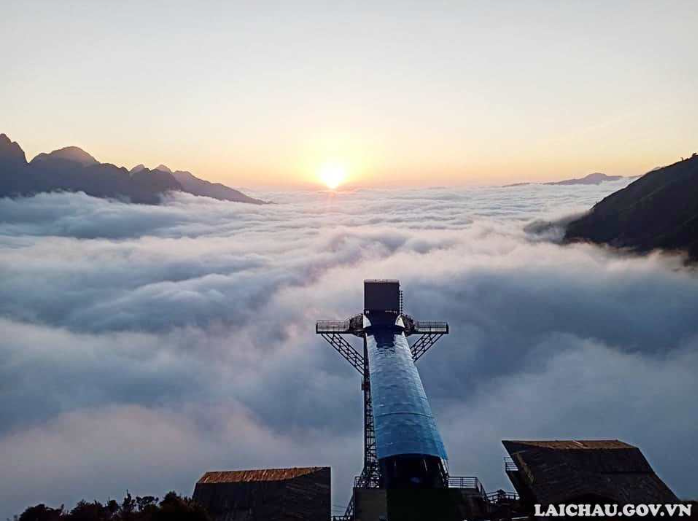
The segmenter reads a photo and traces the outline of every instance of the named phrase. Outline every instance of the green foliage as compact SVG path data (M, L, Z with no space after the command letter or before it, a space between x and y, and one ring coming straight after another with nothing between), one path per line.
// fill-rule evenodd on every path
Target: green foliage
M90 502L80 501L70 512L63 507L53 508L41 504L27 508L20 516L15 518L16 521L211 521L210 517L204 508L189 498L180 496L174 492L169 492L162 501L158 502L158 498L151 496L138 497L134 498L128 492L121 503L110 499L105 505L97 501Z

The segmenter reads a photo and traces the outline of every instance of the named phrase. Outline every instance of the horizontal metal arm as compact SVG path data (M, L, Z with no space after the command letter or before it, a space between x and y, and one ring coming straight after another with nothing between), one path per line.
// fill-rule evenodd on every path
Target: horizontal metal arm
M338 352L364 377L364 357L347 341L339 334L335 333L321 333L322 337Z

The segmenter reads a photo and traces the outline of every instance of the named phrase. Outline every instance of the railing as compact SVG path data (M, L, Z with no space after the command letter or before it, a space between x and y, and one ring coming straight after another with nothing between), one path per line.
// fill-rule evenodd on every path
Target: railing
M512 458L508 457L504 457L504 468L505 472L517 472L519 471L518 467Z
M509 503L514 502L519 500L518 494L499 490L500 491L493 492L486 495L487 501L491 504Z
M447 322L439 321L414 321L414 333L419 334L449 334L449 327Z
M449 488L455 488L476 490L482 497L487 496L484 487L477 477L463 476L450 476L448 479L448 484ZM354 488L378 488L378 478L376 477L366 481L362 475L354 477Z
M352 332L352 319L348 320L321 320L316 322L316 334L329 333L348 333ZM449 333L449 326L447 322L439 321L414 321L413 333L418 334L437 334L441 335Z
M448 479L448 484L449 488L453 488L468 489L474 490L483 497L486 497L486 492L483 486L477 477L459 476L450 476Z
M350 331L351 325L350 321L348 320L337 321L333 320L321 320L316 323L316 334L329 333L346 333Z

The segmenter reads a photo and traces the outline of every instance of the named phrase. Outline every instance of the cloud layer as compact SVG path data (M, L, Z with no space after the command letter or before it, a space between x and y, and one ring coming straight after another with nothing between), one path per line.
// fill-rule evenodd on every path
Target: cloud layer
M609 437L639 444L662 477L683 497L698 496L691 474L697 463L690 445L697 435L696 408L698 357L698 278L674 258L657 255L634 259L588 245L561 247L550 241L557 233L533 234L531 223L579 212L622 185L623 181L593 187L529 186L509 188L402 190L367 190L337 194L302 192L262 194L279 204L258 207L179 195L158 207L130 205L73 194L45 194L22 200L0 199L0 459L8 470L0 476L0 519L18 513L31 502L72 503L78 499L116 497L128 488L136 494L161 494L172 487L187 494L205 470L290 465L332 465L335 509L341 511L361 462L361 404L358 375L313 333L315 319L343 318L361 310L363 278L399 277L405 290L406 308L414 317L449 320L453 332L420 362L420 370L448 448L452 474L480 475L488 489L510 488L501 469L501 438Z

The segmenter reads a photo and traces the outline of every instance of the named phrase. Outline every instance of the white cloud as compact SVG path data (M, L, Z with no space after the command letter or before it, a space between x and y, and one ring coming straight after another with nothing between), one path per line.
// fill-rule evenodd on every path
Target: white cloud
M657 255L641 258L624 257L589 245L562 247L526 233L529 222L579 212L620 185L595 187L545 187L361 191L333 196L307 192L270 194L280 204L256 207L180 195L157 207L108 202L78 194L50 194L23 200L0 200L0 458L11 470L0 484L0 519L39 501L64 502L132 493L162 493L172 487L189 494L198 475L212 468L332 464L336 504L346 500L350 480L361 464L361 404L358 377L314 332L315 319L349 316L361 309L363 278L394 277L403 281L407 310L416 317L450 320L453 333L420 362L420 370L447 442L453 474L480 475L490 488L506 485L501 468L501 438L595 436L627 439L643 448L659 473L683 496L698 495L684 461L698 429L690 419L698 350L694 312L698 307L698 279L674 258Z

